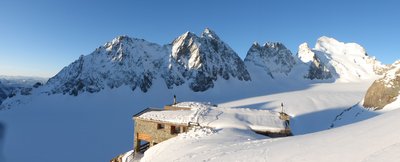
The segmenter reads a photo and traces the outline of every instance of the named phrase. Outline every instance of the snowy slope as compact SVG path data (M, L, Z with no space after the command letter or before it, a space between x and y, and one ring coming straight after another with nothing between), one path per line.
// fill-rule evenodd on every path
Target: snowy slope
M340 42L332 38L324 36L318 39L313 51L317 56L323 64L327 66L332 75L340 81L347 82L352 82L361 80L366 79L376 79L376 76L384 71L387 66L383 65L373 57L369 56L366 51L363 47L355 43L346 43Z
M235 130L223 130L210 134L205 134L196 138L186 138L197 132L194 131L181 135L166 142L156 145L147 152L141 161L272 161L276 162L285 161L308 162L319 161L334 162L338 161L361 162L379 162L384 161L395 162L400 159L398 152L400 148L399 128L400 124L398 117L400 114L400 109L395 111L358 123L339 128L301 136L295 136L287 138L271 139L266 139L250 132Z
M352 107L345 110L339 114L337 116L331 126L332 127L336 127L348 124L353 123L373 117L390 111L394 109L397 109L400 104L399 92L400 90L400 62L396 61L393 65L390 66L388 71L384 73L383 77L374 81L372 85L368 89L362 101L358 104Z
M24 161L28 158L34 161L51 161L56 158L60 161L77 161L78 156L80 161L106 161L132 148L133 128L132 115L150 106L159 107L172 103L172 96L176 93L178 101L190 101L211 102L223 107L243 107L279 111L280 102L285 103L285 111L293 116L292 123L293 134L297 135L329 129L330 125L337 114L361 100L367 87L371 84L371 81L363 83L335 83L311 84L299 82L295 85L285 81L262 83L255 85L245 82L231 82L227 80L220 80L213 89L200 93L193 93L182 86L168 90L163 82L154 83L154 88L149 89L147 93L136 91L132 92L128 86L112 89L106 88L98 93L83 93L77 97L68 95L57 94L49 96L45 94L40 95L40 90L34 90L32 96L24 96L30 104L14 104L10 110L0 112L0 122L6 125L4 140L3 153L7 161L14 162ZM231 135L247 141L247 136ZM243 130L234 129L235 132L243 132Z

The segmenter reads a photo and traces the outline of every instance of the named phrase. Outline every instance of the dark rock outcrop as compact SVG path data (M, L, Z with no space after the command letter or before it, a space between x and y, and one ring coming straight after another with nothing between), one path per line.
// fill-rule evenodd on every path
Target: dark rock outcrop
M320 80L324 79L328 79L332 78L332 74L330 70L327 67L317 56L308 46L307 43L304 43L299 46L299 50L297 54L300 60L305 63L308 64L309 68L308 72L304 75L304 77L312 80L315 79L320 79Z

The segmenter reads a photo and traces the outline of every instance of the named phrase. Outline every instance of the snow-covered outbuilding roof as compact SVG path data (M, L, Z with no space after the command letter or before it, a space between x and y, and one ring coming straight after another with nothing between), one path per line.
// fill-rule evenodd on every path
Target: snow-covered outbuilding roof
M191 108L187 110L175 110L153 111L149 111L135 117L142 119L162 122L166 122L180 124L198 123L200 126L204 126L211 127L218 129L223 128L230 128L249 129L262 132L265 131L274 132L278 132L286 129L285 122L279 118L279 112L268 110L264 110L245 108L218 107L215 105L205 103L191 102L182 102L173 106Z

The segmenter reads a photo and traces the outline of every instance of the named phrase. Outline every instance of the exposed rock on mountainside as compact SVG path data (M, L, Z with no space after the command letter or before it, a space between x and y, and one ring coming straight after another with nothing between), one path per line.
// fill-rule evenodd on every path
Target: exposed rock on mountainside
M169 71L165 76L167 85L170 89L173 84L180 85L183 81L188 80L191 88L194 92L200 91L204 91L214 86L214 80L215 82L219 76L226 80L232 78L236 78L240 80L247 81L251 79L249 74L243 62L240 58L228 45L221 41L217 35L207 27L200 37L199 37L192 33L188 32L179 37L172 42L172 50L168 67Z
M97 92L106 87L114 88L123 85L127 85L133 90L139 87L144 93L148 90L152 84L153 79L157 78L158 73L162 64L163 58L166 54L166 49L156 44L148 42L142 39L130 38L126 36L119 36L112 41L98 48L92 53L86 56L82 56L74 62L60 71L57 75L50 79L47 84L53 86L52 93L67 93L72 95L76 95L80 92L86 91L89 92Z
M293 57L292 53L281 43L267 43L262 46L257 43L254 43L248 52L245 61L247 67L257 67L262 69L270 76L274 79L278 76L286 78L296 79L303 78L314 80L315 79L322 80L327 79L331 79L343 82L349 82L360 81L366 79L373 79L384 72L387 67L383 65L373 57L368 56L364 48L355 43L344 43L328 37L323 36L319 38L314 48L310 49L306 43L299 45L298 58Z
M383 78L377 80L371 85L366 94L364 99L364 103L363 106L369 108L373 108L376 110L382 109L383 108L387 105L393 102L398 98L400 90L400 63L398 60L391 68L390 66L390 70L386 72Z
M262 46L257 43L253 44L249 50L244 61L210 29L206 28L200 36L190 32L185 33L177 38L171 43L163 46L140 39L132 38L125 36L120 36L100 47L90 54L80 58L61 70L57 75L50 79L45 86L45 91L50 94L59 93L74 95L84 92L98 92L106 88L114 88L126 86L133 90L139 89L143 92L147 92L152 86L156 80L162 81L169 90L177 86L185 85L195 92L205 91L215 86L215 82L219 79L238 81L252 81L247 67L256 67L262 70L251 75L266 75L273 79L280 78L313 79L334 79L346 81L356 81L375 77L384 71L385 66L366 54L365 49L354 43L342 43L332 38L324 37L319 38L314 49L310 49L306 43L299 46L298 58L293 56L291 51L281 43L266 43Z
M290 50L285 47L282 43L273 42L269 42L261 46L257 43L253 44L247 53L245 60L246 65L254 65L263 68L267 73L269 75L273 78L277 75L282 75L286 76L289 74L296 63L296 61L292 54Z
M303 62L309 65L309 69L308 73L303 77L313 80L314 79L327 79L332 78L332 75L328 68L327 68L325 64L323 64L320 60L310 48L309 48L307 43L304 43L299 46L298 55L299 59Z
M213 32L209 29L205 29L200 38L192 33L188 32L174 40L171 44L162 46L140 39L130 38L126 36L121 36L116 38L112 41L98 48L92 53L86 56L82 56L77 60L63 69L55 76L49 80L47 84L53 87L50 92L77 95L81 92L97 92L107 87L113 88L124 85L128 86L133 90L139 87L143 92L147 92L152 85L154 80L159 79L164 79L167 87L171 89L174 86L178 86L187 82L193 91L204 91L214 86L214 82L219 78L227 79L237 79L241 81L247 81L251 80L250 76L243 62L238 55Z

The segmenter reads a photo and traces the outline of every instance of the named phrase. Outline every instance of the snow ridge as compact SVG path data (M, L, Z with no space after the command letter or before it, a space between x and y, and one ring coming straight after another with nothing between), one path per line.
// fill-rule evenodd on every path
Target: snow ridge
M346 82L359 81L365 79L371 79L376 78L376 76L383 73L386 67L385 65L378 61L373 57L369 56L364 48L358 44L354 43L346 43L340 42L335 39L324 36L319 38L313 50L319 59L321 59L322 64L326 65L328 69L336 79Z

